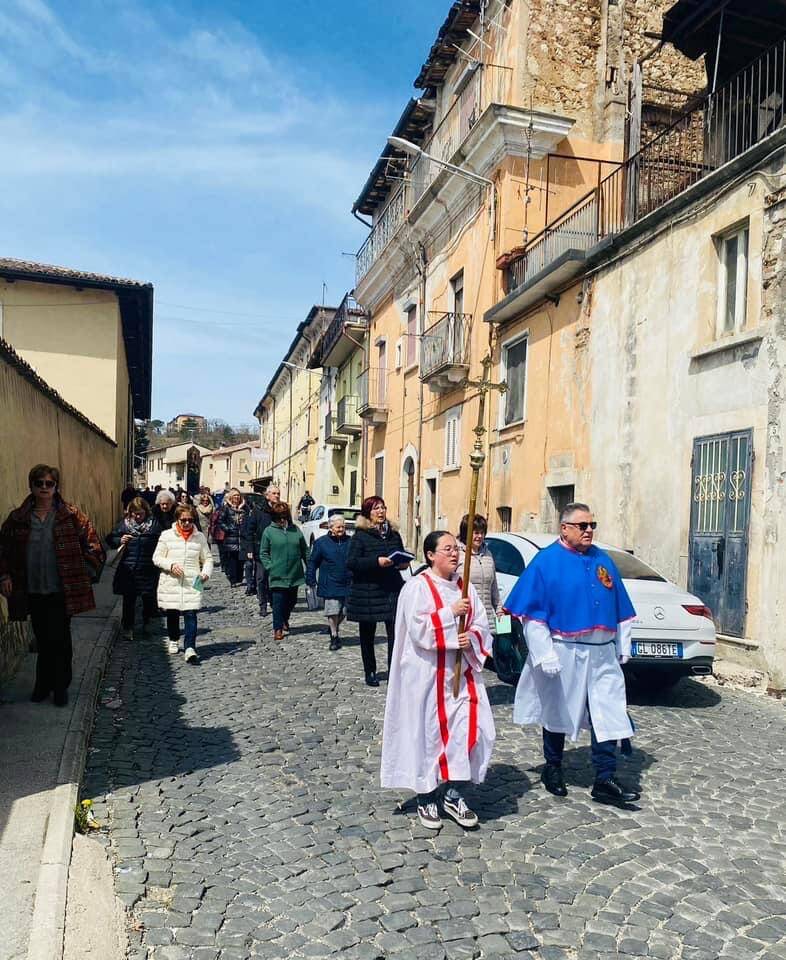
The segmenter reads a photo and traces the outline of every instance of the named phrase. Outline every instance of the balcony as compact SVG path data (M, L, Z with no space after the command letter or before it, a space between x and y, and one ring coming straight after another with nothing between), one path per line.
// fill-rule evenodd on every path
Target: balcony
M362 431L362 425L358 410L360 402L360 397L353 395L345 395L339 399L337 407L336 428L339 433L351 436L358 436Z
M317 346L311 367L340 367L352 352L358 349L367 330L370 315L360 305L349 292L341 302L329 326L325 331Z
M388 371L384 368L366 368L361 374L358 381L360 400L358 407L358 413L360 417L375 425L386 423L388 417L387 384Z
M769 146L761 142L784 126L784 101L786 97L786 41L781 41L648 143L546 227L505 268L504 286L507 296L484 315L487 321L503 322L582 272L590 252L610 243L616 236L643 220L722 167L756 147L765 152Z
M455 90L454 99L422 147L431 156L488 176L504 156L526 156L529 137L533 159L541 159L568 134L573 122L568 118L510 105L514 97L512 68L491 64L470 64ZM406 219L414 223L431 205L431 200L451 183L457 190L467 188L465 180L424 156L419 156L413 161L406 181L394 191L387 205L377 218L356 259L356 282L358 286L372 269ZM446 200L452 204L457 198L450 195Z
M470 339L472 316L468 314L458 313L431 314L431 317L438 316L437 320L426 329L422 337L421 352L421 380L428 385L431 391L436 393L452 389L466 379L469 373Z
M348 442L348 438L345 434L341 433L337 430L336 419L330 411L325 415L324 428L325 443L334 446L343 446Z

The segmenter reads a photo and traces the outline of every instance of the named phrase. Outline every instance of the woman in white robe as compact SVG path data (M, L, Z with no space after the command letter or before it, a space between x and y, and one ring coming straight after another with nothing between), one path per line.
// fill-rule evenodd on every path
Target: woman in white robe
M495 740L495 727L482 676L485 659L492 654L492 639L485 610L475 588L470 584L468 598L463 599L460 579L457 574L458 546L452 534L439 530L426 536L423 550L430 569L408 581L399 597L383 730L381 785L386 788L408 788L418 793L418 817L429 830L441 827L440 808L464 827L476 826L477 820L456 785L467 780L477 784L484 780ZM462 658L459 694L454 698L452 689L455 657ZM466 613L465 631L459 634L459 617ZM440 786L446 786L440 803Z

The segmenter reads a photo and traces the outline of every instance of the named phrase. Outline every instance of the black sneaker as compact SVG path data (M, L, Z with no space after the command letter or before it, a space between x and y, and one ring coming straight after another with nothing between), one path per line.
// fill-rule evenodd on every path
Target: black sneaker
M331 637L329 647L329 651L334 652L332 651L337 651L340 647L340 643L338 639L334 637Z
M442 804L444 812L457 822L461 826L465 828L472 828L478 825L478 817L467 805L463 797L452 798L447 795L443 798Z
M442 821L439 815L438 805L434 802L429 803L417 806L417 813L420 824L427 829L436 831L442 828Z

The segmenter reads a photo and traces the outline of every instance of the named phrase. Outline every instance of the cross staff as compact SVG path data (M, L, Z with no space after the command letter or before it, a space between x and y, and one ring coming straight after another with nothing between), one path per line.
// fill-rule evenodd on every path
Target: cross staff
M486 456L483 447L483 438L486 432L485 423L486 398L489 391L495 389L503 393L508 389L505 381L495 384L491 382L490 371L492 360L489 354L482 359L483 375L480 381L466 381L464 385L477 388L479 397L479 406L477 423L474 428L475 442L470 457L470 464L472 472L467 522L467 537L469 541L466 545L463 573L462 590L462 598L468 598L472 553L472 539L474 522L476 511L480 471L485 461ZM452 690L454 699L458 697L463 653L458 649L454 666ZM466 614L461 614L459 621L459 634L464 633L466 625Z

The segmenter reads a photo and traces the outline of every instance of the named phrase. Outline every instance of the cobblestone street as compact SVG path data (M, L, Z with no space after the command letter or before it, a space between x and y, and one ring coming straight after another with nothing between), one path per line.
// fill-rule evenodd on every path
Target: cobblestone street
M161 637L116 644L103 684L82 795L92 799L114 862L117 893L128 906L132 960L243 960L254 957L418 958L529 957L545 960L651 957L686 960L786 958L786 799L783 788L786 717L782 703L691 681L656 699L634 695L630 709L639 729L633 759L622 764L620 776L644 787L640 809L627 812L592 804L588 792L592 777L587 743L571 749L565 758L569 797L559 802L539 785L539 733L511 725L512 689L486 674L499 734L487 784L466 793L482 822L467 834L450 821L436 837L414 821L412 803L377 788L384 684L377 690L364 686L355 626L348 625L342 651L328 653L323 618L297 607L291 637L274 646L269 619L259 620L253 600L229 589L219 571L207 589L200 624L201 667L168 655Z

